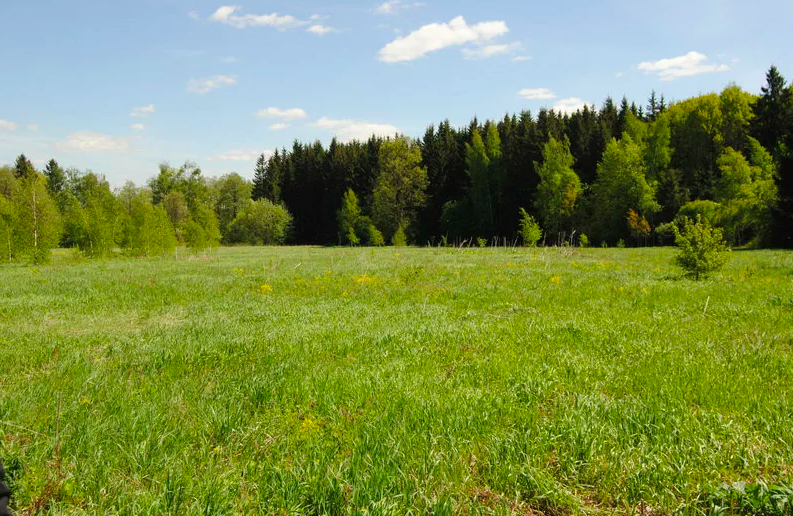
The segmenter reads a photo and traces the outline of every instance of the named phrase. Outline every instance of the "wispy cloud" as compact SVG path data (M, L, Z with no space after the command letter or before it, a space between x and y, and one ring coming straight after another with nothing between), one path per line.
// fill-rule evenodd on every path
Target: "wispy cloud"
M145 124L139 123L135 123L137 124L132 124L130 127L132 130L141 131L145 130L146 128Z
M59 150L66 152L81 153L127 153L130 149L130 138L120 137L89 131L78 131L68 135L65 140L61 141L55 143L55 147Z
M200 20L200 18L199 14L195 11L191 11L188 13L188 17L194 20Z
M148 118L151 114L155 113L156 109L154 104L147 105L149 106L135 107L133 109L129 116L140 118Z
M540 100L555 99L556 95L549 89L545 88L527 88L519 91L518 95L524 99L533 100Z
M364 141L374 135L384 137L393 136L399 132L398 128L392 125L386 124L382 124L346 119L340 120L324 117L309 125L324 130L332 131L337 138L344 143L353 140L359 140Z
M233 149L208 158L208 161L214 162L215 161L253 161L263 154L267 157L271 156L273 151L267 150L260 151L253 149Z
M693 51L681 56L653 61L642 62L637 65L638 69L648 74L655 74L664 81L670 81L678 78L692 76L700 74L720 72L725 72L730 70L730 66L726 64L716 64L708 63L708 59L706 55Z
M320 24L316 24L309 27L306 31L316 35L323 36L330 33L338 32L338 30L332 27L327 26Z
M18 128L18 124L15 123L10 121L0 119L0 130L5 131L14 131Z
M236 78L232 76L220 75L216 75L207 78L193 79L190 80L187 85L187 91L192 93L203 94L209 93L211 91L225 86L229 86L237 84Z
M275 107L270 107L256 112L256 117L264 119L280 119L284 121L289 121L309 118L308 115L303 109L298 108L282 109Z
M228 5L219 7L209 18L212 21L222 23L240 29L251 27L269 27L284 30L308 24L309 23L290 15L281 15L274 13L261 15L255 14L239 14L242 10L242 6L236 6Z
M532 60L533 58L532 56L524 55L517 55L519 56L515 56L510 59L514 62L524 62Z
M469 25L461 15L446 23L435 23L426 25L404 37L400 37L388 44L380 50L379 55L380 60L387 63L393 63L411 61L422 57L429 53L453 46L458 46L470 43L483 43L508 33L509 29L504 21L494 21L482 22L475 25Z
M270 130L277 131L283 130L291 126L289 125L291 124L283 123L275 123L277 124L270 125L269 128Z
M489 45L483 45L472 48L466 48L462 50L464 58L470 60L476 60L485 59L498 56L512 54L521 49L523 44L517 42L509 44Z
M27 125L27 129L30 131L37 131L38 129L38 125L32 123Z
M552 108L556 112L564 114L572 114L577 111L582 110L585 106L590 104L577 97L571 97L564 99L560 100L553 105Z
M411 8L424 6L425 4L421 2L406 2L399 0L388 0L375 8L374 13L380 15L389 15L396 14L397 12Z

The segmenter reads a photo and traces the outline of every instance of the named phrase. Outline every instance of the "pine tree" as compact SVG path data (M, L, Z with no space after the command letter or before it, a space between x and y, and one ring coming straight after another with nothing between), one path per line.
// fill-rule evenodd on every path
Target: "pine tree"
M785 80L776 67L772 66L767 73L766 78L767 84L761 88L762 94L753 107L755 116L752 125L753 136L770 152L776 157L780 157L779 145L791 129L791 109L793 109L793 95Z
M36 173L35 168L30 160L26 158L25 154L21 154L17 159L15 163L15 177L20 180L32 178Z
M56 160L52 159L47 164L43 172L47 180L47 187L53 199L57 199L66 186L66 176L63 170L57 162Z

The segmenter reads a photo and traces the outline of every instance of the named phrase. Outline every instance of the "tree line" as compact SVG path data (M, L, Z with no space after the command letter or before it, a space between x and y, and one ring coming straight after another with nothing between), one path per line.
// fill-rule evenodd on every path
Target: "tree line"
M644 107L623 98L619 106L609 97L599 110L589 106L569 115L543 109L535 117L528 111L483 123L474 118L467 127L453 128L448 121L429 127L421 139L392 138L340 143L334 139L328 146L295 142L291 149L281 149L267 159L261 157L255 169L253 196L285 205L295 218L291 241L300 244L375 244L380 237L389 242L396 236L419 245L466 241L515 241L526 215L540 223L545 244L577 243L582 238L597 245L672 243L671 223L682 227L683 218L695 219L698 214L709 223L722 228L731 245L793 247L793 89L773 66L759 95L751 94L731 83L723 91L670 104L653 92Z
M535 117L528 110L496 121L473 119L466 127L454 128L447 120L428 128L422 138L392 137L342 143L334 139L328 144L299 142L257 160L252 182L235 173L209 179L190 161L178 169L162 163L158 174L141 187L128 183L114 191L102 175L63 169L53 159L39 172L23 154L13 166L0 167L0 234L4 256L10 261L44 262L54 246L75 247L86 256L106 256L120 252L143 257L167 253L182 245L198 251L222 244L402 245L541 240L548 245L589 243L600 245L672 243L675 228L698 217L721 229L731 245L793 247L793 88L773 66L760 93L752 94L731 83L723 91L669 104L653 92L645 106L607 98L600 109L588 106L569 115L542 108Z

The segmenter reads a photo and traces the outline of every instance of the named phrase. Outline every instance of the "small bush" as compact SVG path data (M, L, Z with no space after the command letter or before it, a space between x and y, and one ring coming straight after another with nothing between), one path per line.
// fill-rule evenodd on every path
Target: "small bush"
M589 240L586 234L582 233L581 233L579 237L579 245L582 249L589 246Z
M542 231L539 225L534 218L530 215L521 207L519 213L520 214L519 233L523 241L525 246L535 247L542 237Z
M403 225L400 225L396 232L393 236L391 242L393 246L398 247L403 247L407 246L407 238L404 229Z
M379 247L385 245L385 241L382 234L373 223L368 226L368 239L367 243L371 246L375 246Z
M676 264L685 270L687 275L692 276L697 280L721 268L726 262L728 249L724 240L722 229L714 228L708 223L704 221L701 215L697 215L696 223L689 219L685 219L682 231L678 231L675 238L676 243L681 251L675 259Z
M477 240L478 247L483 248L487 246L487 239L479 237Z

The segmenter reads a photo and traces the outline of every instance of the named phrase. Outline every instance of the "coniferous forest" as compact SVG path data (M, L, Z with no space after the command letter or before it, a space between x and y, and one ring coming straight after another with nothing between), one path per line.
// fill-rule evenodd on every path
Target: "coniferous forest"
M401 136L328 144L299 142L258 159L252 182L235 173L210 179L191 161L177 168L164 163L144 187L128 183L114 190L101 174L64 169L53 159L40 171L22 154L12 166L0 167L0 242L5 261L45 263L54 247L74 247L87 256L108 256L120 252L141 257L164 254L183 244L198 251L224 244L404 245L522 244L522 227L539 225L543 245L664 245L673 243L674 226L698 217L722 229L730 245L737 247L793 247L793 88L773 66L760 93L751 93L731 84L722 91L672 103L653 92L645 103L607 98L600 108L588 107L568 115L549 110L506 115L502 120L473 120L465 127L452 127L448 120L432 126L418 139Z

